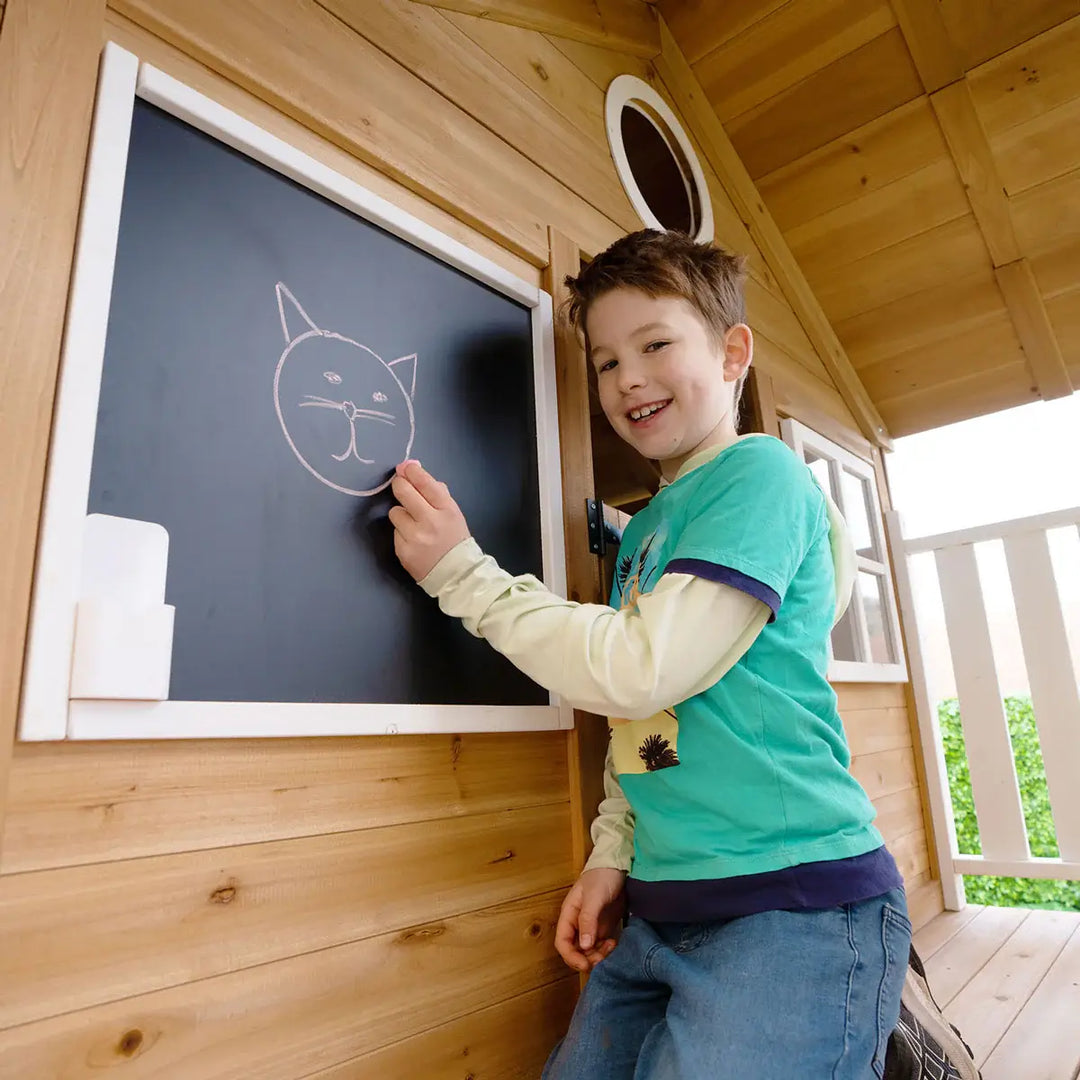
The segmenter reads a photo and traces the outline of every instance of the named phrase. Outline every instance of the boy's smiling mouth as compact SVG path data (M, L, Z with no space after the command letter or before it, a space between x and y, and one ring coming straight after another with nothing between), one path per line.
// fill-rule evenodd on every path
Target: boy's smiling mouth
M627 411L627 418L632 424L637 425L645 423L665 409L670 404L672 399L657 401L634 407Z

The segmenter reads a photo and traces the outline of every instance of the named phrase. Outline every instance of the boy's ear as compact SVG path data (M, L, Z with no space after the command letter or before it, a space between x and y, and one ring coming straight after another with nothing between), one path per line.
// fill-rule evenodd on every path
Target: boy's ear
M275 288L283 333L286 343L290 343L302 334L312 330L317 331L321 330L310 318L285 284L279 281Z
M730 327L724 338L724 381L735 381L744 376L752 363L753 355L753 337L750 328L745 324L740 324Z

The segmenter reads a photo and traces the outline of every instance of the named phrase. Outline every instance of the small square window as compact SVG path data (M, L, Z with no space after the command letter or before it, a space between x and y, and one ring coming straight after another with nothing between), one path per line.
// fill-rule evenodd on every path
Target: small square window
M905 682L908 677L902 647L896 600L884 537L883 521L873 465L797 421L786 418L782 424L784 439L803 459L823 490L836 502L848 526L856 550L857 572L850 604L832 632L829 677L834 682L882 681Z

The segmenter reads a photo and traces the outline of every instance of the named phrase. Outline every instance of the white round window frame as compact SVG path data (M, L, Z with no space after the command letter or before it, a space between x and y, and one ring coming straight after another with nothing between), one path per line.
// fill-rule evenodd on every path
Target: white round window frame
M605 121L609 145L618 175L635 211L646 226L662 231L669 231L657 218L646 201L633 175L623 143L622 130L622 113L625 106L640 102L656 113L668 128L667 133L653 121L646 111L640 109L668 145L673 136L690 170L700 208L700 221L693 239L698 242L712 241L714 232L713 213L707 183L696 153L676 116L656 90L637 76L623 74L616 77L607 88L605 103Z

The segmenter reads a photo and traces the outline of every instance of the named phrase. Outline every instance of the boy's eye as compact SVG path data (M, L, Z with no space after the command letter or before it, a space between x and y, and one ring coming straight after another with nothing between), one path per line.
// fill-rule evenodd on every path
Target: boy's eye
M670 344L668 341L660 340L658 341L650 342L646 347L645 352L653 352L658 351Z

